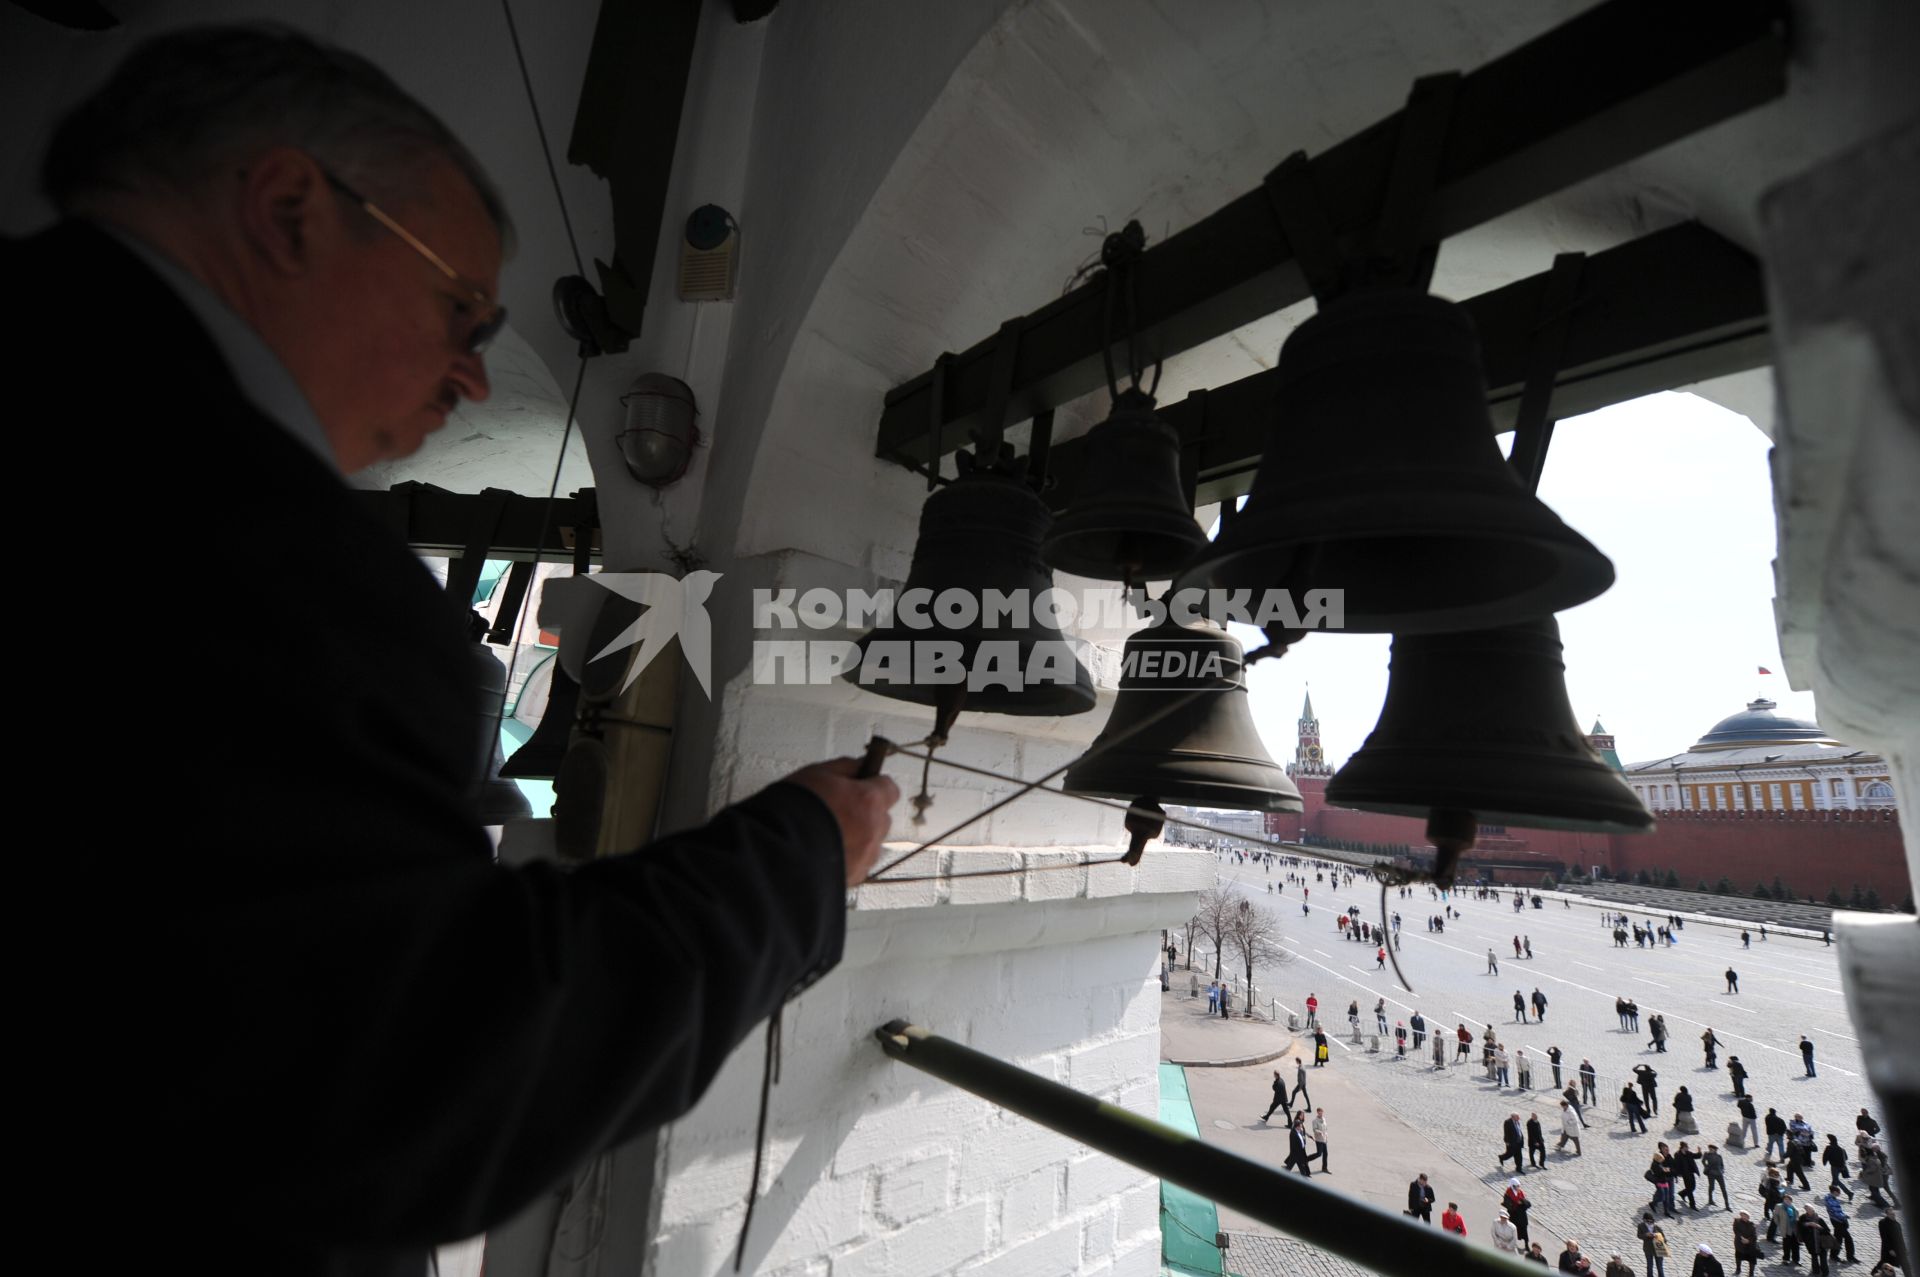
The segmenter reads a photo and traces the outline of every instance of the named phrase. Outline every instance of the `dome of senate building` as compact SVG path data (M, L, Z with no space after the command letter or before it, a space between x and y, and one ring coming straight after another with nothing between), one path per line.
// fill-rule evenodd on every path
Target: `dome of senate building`
M1720 749L1779 743L1809 743L1838 744L1814 722L1776 714L1777 702L1761 698L1750 702L1745 710L1722 719L1694 745L1695 750Z

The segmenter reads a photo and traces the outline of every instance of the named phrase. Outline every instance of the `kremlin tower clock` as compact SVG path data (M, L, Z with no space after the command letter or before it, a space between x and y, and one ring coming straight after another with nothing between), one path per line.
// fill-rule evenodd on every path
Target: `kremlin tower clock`
M1287 766L1287 774L1297 781L1303 778L1330 778L1333 773L1331 767L1326 763L1320 739L1319 723L1314 713L1309 692L1306 696L1298 726L1298 741L1295 760Z

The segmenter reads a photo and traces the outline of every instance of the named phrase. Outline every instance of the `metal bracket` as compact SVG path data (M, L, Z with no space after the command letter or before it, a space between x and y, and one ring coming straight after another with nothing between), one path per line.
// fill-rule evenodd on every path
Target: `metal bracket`
M1264 189L1279 226L1315 299L1323 304L1344 289L1342 260L1329 216L1314 179L1311 160L1303 150L1290 155L1264 178Z
M1000 463L1008 405L1013 390L1021 337L1026 322L1022 317L1003 322L994 338L990 385L985 416L970 432L978 462L984 466L991 467Z
M489 488L480 493L481 503L477 508L467 543L460 558L449 563L445 591L465 609L469 607L489 551L493 544L509 500L515 494L503 489Z
M1371 236L1364 271L1367 285L1414 288L1424 292L1430 284L1438 249L1437 242L1423 241L1421 231L1438 178L1462 76L1456 71L1421 77L1411 87L1406 106L1401 113L1386 195Z
M1028 482L1036 493L1045 492L1051 485L1051 478L1048 469L1051 448L1055 409L1048 407L1038 411L1033 418L1029 436L1028 457L1029 463Z
M1509 460L1530 492L1537 490L1555 423L1547 417L1586 258L1583 252L1557 254L1542 294L1535 331L1529 344L1525 386L1519 403L1516 437Z

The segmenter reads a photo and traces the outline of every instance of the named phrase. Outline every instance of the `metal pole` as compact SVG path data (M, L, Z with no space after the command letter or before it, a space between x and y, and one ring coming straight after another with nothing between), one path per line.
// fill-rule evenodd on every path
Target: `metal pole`
M1464 1239L1202 1142L1198 1138L1081 1093L898 1019L875 1031L875 1037L889 1056L1120 1160L1341 1257L1382 1273L1445 1272L1529 1277L1537 1268L1469 1244Z

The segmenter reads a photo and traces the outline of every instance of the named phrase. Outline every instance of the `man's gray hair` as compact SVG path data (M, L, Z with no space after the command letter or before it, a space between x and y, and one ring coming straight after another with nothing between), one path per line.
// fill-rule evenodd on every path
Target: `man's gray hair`
M64 214L104 194L166 191L191 196L226 167L270 146L287 145L310 151L336 176L378 203L401 207L428 195L421 175L435 158L453 163L471 183L507 244L513 229L503 199L474 156L443 123L367 59L282 27L262 25L189 28L150 39L131 52L99 90L75 107L57 127L41 166L42 190Z

